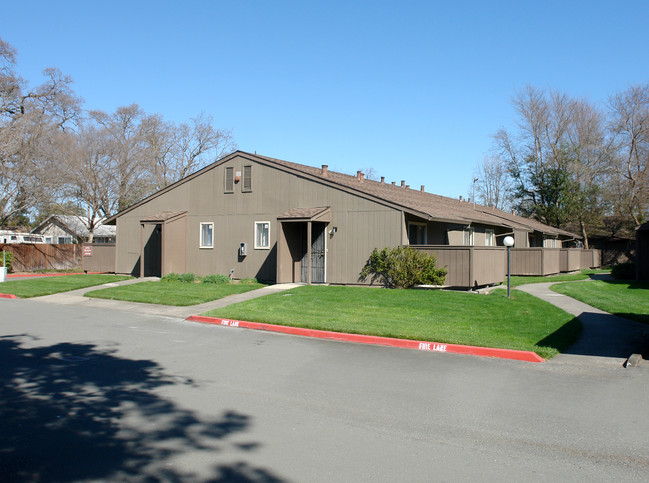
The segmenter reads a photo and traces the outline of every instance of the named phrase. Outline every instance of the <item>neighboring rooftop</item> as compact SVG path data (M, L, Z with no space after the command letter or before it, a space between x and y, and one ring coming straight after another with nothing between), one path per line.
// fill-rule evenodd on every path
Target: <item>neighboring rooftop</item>
M58 222L61 225L69 232L80 238L87 238L89 235L88 222L88 218L76 215L51 215L45 220L31 231L31 233L39 233L43 228L49 224ZM95 222L94 237L114 237L116 234L116 226L103 225L98 218Z

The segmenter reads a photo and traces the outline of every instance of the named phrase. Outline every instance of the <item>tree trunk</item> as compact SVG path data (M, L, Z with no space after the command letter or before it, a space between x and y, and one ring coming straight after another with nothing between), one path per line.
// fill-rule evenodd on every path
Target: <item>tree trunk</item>
M585 226L582 220L580 220L580 226L582 234L584 241L584 247L585 249L589 249L589 245L587 232L586 231Z

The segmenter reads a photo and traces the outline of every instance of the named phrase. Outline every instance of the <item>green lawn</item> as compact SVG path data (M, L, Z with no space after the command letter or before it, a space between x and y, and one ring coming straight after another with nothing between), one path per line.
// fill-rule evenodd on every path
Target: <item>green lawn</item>
M564 282L571 281L588 280L592 275L610 273L610 270L604 269L590 269L586 270L583 270L577 273L571 273L543 276L511 276L511 286L513 287L533 283L556 282Z
M79 274L81 275L73 275L46 277L42 277L24 280L18 280L6 281L0 284L0 293L13 294L21 298L27 298L47 295L79 289L124 280L131 278L130 276Z
M523 292L513 291L511 300L507 299L505 290L496 290L490 295L445 291L407 290L389 290L380 288L304 286L282 293L259 298L208 312L203 315L234 319L333 331L438 342L533 351L545 358L552 357L575 342L581 331L581 323L570 315L551 305Z
M179 306L194 305L222 298L234 294L246 292L260 288L265 285L256 283L242 284L187 283L174 281L160 282L148 281L124 286L102 289L86 293L86 296L106 299Z
M645 323L649 323L649 283L643 282L599 281L591 281L583 283L570 283L554 285L550 288L557 292L570 296L587 304L613 314Z

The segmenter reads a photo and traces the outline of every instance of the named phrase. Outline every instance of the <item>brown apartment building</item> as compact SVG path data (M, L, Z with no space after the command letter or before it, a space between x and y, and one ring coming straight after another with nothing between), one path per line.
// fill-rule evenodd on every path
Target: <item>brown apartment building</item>
M542 247L548 249L561 249L575 239L575 235L511 213L433 194L398 183L368 180L360 171L354 176L329 171L326 165L316 168L238 151L151 195L104 222L117 225L115 272L141 276L161 276L169 273L232 274L234 278L256 278L263 281L352 284L359 283L359 274L373 249L406 245L437 253L440 263L449 266L447 285L485 285L502 281L505 252L502 241L506 235L514 236L516 248ZM477 248L485 261L481 276L474 270L472 258ZM467 276L455 282L450 270L466 272ZM451 247L457 250L450 255L443 250Z

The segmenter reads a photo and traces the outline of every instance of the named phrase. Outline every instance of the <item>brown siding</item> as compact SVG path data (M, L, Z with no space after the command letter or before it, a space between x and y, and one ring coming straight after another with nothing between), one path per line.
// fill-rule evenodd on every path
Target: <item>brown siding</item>
M170 273L186 273L186 238L187 224L186 217L181 217L163 225L163 257L164 263L162 269L162 276L166 275Z
M187 211L186 222L185 271L201 275L216 273L227 274L233 268L235 278L255 278L274 281L276 272L276 256L278 233L277 217L293 209L326 206L331 206L332 220L328 227L337 226L339 231L332 237L327 235L326 281L332 283L355 283L363 266L373 249L402 244L403 222L400 211L303 177L261 164L255 163L237 156L226 163L216 167L128 212L117 220L118 239L117 270L121 273L132 273L140 254L139 219L166 211ZM242 182L235 183L234 193L223 193L225 167L234 167L235 171L242 170L244 164L252 166L252 192L242 192ZM254 250L254 221L269 221L271 226L270 239L271 250ZM214 249L199 249L199 222L214 222ZM248 253L247 257L238 257L237 250L241 242L247 243Z
M598 268L601 266L601 251L596 249L581 250L581 269Z
M511 261L512 265L511 270L511 275L532 276L541 276L559 273L560 269L560 255L561 249L557 248L549 248L534 247L530 248L511 248Z
M448 272L445 281L444 286L470 288L495 284L503 282L506 275L506 249L499 247L438 246L412 246L416 249L434 254L437 259L437 266L446 268Z
M578 270L581 268L581 250L577 249L561 248L560 272L570 272Z
M89 244L87 243L83 245L82 267L84 271L93 272L115 272L115 266L116 244ZM86 247L90 247L91 252L86 252ZM92 253L87 256L86 253Z

